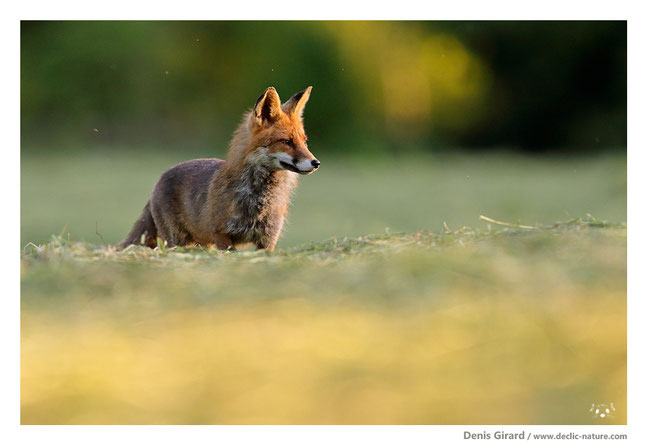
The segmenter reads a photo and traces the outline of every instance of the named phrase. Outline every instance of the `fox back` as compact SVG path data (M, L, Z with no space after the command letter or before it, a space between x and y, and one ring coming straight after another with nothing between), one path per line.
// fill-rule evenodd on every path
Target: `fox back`
M321 164L309 151L303 125L303 112L310 95L311 87L294 95L283 105L274 87L269 87L258 99L251 111L247 112L232 139L226 159L197 159L178 164L164 172L154 187L152 195L130 233L119 245L122 249L131 244L140 244L155 248L158 237L169 245L181 245L198 244L206 246L214 245L220 249L233 249L253 243L259 249L273 250L280 236L288 210L291 193L296 185L298 175L312 174Z

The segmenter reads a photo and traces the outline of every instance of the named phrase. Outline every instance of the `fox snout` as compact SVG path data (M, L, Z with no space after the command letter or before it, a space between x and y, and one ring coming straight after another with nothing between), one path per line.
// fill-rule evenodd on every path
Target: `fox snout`
M311 158L291 158L288 154L280 153L275 158L278 163L278 167L304 175L312 173L320 167L320 161L313 157Z
M303 174L309 174L313 172L320 167L320 161L315 158L302 159L304 160L293 159L293 165L298 168L298 173Z

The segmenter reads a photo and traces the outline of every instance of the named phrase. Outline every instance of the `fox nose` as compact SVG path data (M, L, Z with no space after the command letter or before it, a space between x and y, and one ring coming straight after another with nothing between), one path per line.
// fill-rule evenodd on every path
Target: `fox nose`
M311 161L311 163L314 168L318 168L320 165L320 161L316 159L315 159Z

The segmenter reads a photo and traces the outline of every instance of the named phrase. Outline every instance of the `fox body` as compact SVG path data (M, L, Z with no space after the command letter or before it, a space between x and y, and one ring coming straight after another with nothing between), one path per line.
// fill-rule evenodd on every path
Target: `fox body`
M310 174L318 168L320 163L308 150L303 125L303 112L312 87L295 94L283 105L274 87L269 87L258 99L253 109L245 114L242 123L234 133L226 159L197 159L181 163L165 171L154 187L151 197L130 233L118 246L123 248L131 244L141 244L151 247L157 246L158 236L169 245L184 245L197 244L230 250L252 244L258 249L273 251L281 233L290 202L291 193L296 185L298 174Z

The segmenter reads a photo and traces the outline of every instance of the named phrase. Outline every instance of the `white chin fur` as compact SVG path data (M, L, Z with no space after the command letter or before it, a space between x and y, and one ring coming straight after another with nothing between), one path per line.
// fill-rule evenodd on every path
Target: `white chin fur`
M303 160L298 162L294 165L292 158L288 155L282 152L280 152L272 155L278 168L283 169L285 168L279 163L283 162L288 164L293 165L302 173L309 173L314 170L312 164L310 160Z
M301 171L304 172L310 172L313 170L313 166L310 159L306 159L308 160L303 160L296 163L297 168Z

